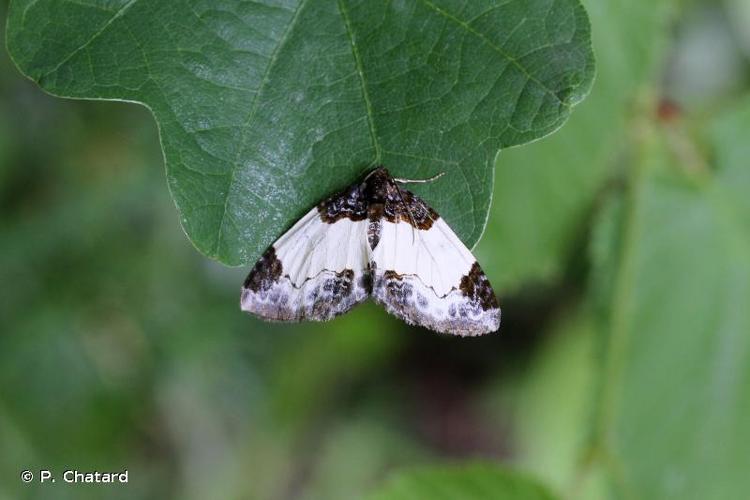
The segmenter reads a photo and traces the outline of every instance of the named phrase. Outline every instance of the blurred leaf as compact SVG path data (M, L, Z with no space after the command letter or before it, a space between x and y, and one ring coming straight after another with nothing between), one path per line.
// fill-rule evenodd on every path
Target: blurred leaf
M338 396L361 378L377 377L382 365L393 358L398 352L403 329L397 321L385 316L379 308L371 302L338 319L336 329L327 324L316 323L297 335L293 347L280 356L275 367L273 390L276 399L273 403L276 417L285 424L309 424L329 412L335 412L338 407L335 403Z
M532 479L501 468L487 465L475 465L458 467L427 467L398 474L386 482L380 490L367 498L371 500L430 500L438 498L482 500L486 499L503 500L550 500L554 498L546 489Z
M746 77L747 69L744 64L744 59L738 38L733 32L726 8L730 6L725 2L686 2L666 64L662 93L672 101L676 102L683 111L698 113L702 110L709 109L726 96L740 93Z
M590 420L591 392L596 386L595 380L598 364L594 361L596 331L593 319L587 307L581 307L570 317L564 317L555 322L554 331L549 333L549 340L535 356L526 376L511 386L513 415L512 423L514 430L514 465L532 473L560 492L566 492L574 488L581 448L589 437L587 424Z
M600 224L593 252L597 270L595 278L608 339L592 456L607 457L614 488L621 495L642 499L729 499L745 497L750 485L747 467L750 428L747 424L750 407L750 278L750 177L746 131L750 129L750 98L712 124L709 136L715 150L712 171L698 159L687 157L682 142L674 141L680 130L670 127L644 133L642 149L627 195L609 208Z
M733 32L740 46L749 57L750 55L750 4L744 0L726 0L725 2L729 21L734 29Z
M524 147L503 151L498 155L494 196L486 235L477 249L478 257L497 288L514 288L529 280L549 280L558 277L582 237L593 202L605 179L613 172L618 155L625 149L626 124L634 101L643 84L652 80L655 66L661 59L667 33L664 29L673 2L598 0L590 0L585 3L595 29L593 41L597 62L597 78L591 94L561 130L552 137Z
M403 467L410 467L431 461L430 452L416 445L417 437L412 433L405 433L391 421L383 418L382 411L368 409L366 413L358 411L353 415L348 414L340 418L336 418L327 424L329 437L319 446L314 447L314 453L309 453L314 470L304 495L288 495L296 498L330 500L348 500L361 498L363 489L369 491L371 485L377 485L385 472Z
M418 189L443 214L466 243L474 244L483 231L491 198L494 158L498 149L537 139L557 129L588 91L594 74L587 16L577 0L371 2L362 0L268 2L209 1L139 2L132 0L77 2L19 0L10 5L8 47L20 70L54 95L83 98L132 100L148 105L159 124L169 184L187 234L202 252L232 266L251 261L303 212L336 189L355 181L368 166L383 163L399 175L420 178L445 170L446 178Z

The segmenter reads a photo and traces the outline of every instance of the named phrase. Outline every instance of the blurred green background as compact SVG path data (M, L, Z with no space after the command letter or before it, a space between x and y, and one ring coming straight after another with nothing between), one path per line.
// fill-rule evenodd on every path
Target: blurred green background
M407 326L369 303L328 324L271 325L239 313L239 288L248 269L228 269L199 255L182 232L166 186L156 127L146 108L124 103L53 99L19 74L3 50L0 58L0 498L269 498L350 499L377 488L390 473L417 465L491 462L526 472L564 498L746 498L750 487L750 261L750 6L746 0L668 2L587 0L599 73L593 91L559 133L498 155L494 202L486 233L475 250L502 301L503 323L499 334L476 339L449 338ZM23 469L69 470L130 470L128 487L24 485L17 476Z

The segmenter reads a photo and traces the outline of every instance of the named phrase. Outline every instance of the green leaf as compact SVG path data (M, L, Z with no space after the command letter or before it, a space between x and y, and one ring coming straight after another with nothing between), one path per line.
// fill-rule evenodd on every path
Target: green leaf
M584 424L589 422L592 401L591 394L596 386L598 365L595 361L596 331L590 308L580 307L573 313L559 319L547 336L547 341L535 355L529 368L524 370L523 377L515 384L504 388L505 392L510 392L510 404L513 408L514 452L512 459L515 466L532 473L558 492L572 492L579 463L581 444L585 442L590 431ZM507 396L498 406L498 410L509 405ZM577 499L582 497L571 493L568 497Z
M615 490L634 499L672 499L743 498L750 486L747 466L750 428L747 424L750 413L750 273L750 170L746 167L750 151L746 137L750 126L750 98L714 123L707 134L715 154L708 161L689 148L680 128L671 127L648 134L626 195L613 200L600 221L593 248L596 266L594 295L602 305L602 325L607 334L606 357L601 376L602 390L597 404L595 436L591 456L611 457L609 466Z
M429 500L438 498L453 499L469 498L475 500L491 499L496 500L551 500L555 498L542 486L532 479L504 469L487 465L474 465L458 467L427 467L400 473L391 478L381 489L367 499L372 500Z
M233 266L254 260L279 234L319 200L357 179L370 165L384 164L399 176L423 178L444 170L446 177L418 189L448 221L467 244L475 244L483 230L491 201L494 158L498 149L531 141L557 130L590 88L594 71L587 16L577 0L502 0L467 2L428 0L401 2L293 0L260 2L175 0L170 2L17 0L10 5L7 35L8 48L19 69L53 95L81 98L131 100L151 108L159 126L169 183L184 229L199 251Z
M580 243L597 193L615 168L615 160L626 148L627 122L632 110L632 105L643 85L652 80L655 64L661 62L667 33L665 29L673 2L667 1L634 0L626 2L615 0L588 0L584 2L595 30L593 42L597 61L597 78L591 94L561 130L552 137L524 147L503 151L498 155L494 195L486 235L477 249L479 260L497 288L515 288L530 280L552 280L560 277L573 252Z

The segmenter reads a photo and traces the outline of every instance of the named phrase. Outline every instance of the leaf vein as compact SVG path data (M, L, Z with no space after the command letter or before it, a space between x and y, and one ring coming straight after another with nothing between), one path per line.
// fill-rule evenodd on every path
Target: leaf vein
M53 68L39 77L39 82L54 73L82 50L86 48L95 40L105 32L112 24L116 20L121 17L135 4L137 0L131 0L126 4L122 6L105 24L84 43L72 51L69 55L64 58Z
M280 52L297 22L302 11L308 0L301 0L298 4L289 22L271 56L262 78L256 94L251 105L251 108L243 125L243 129L248 129L257 112L259 100L263 90L268 82L271 71L275 64L279 53ZM230 173L229 181L224 198L224 209L222 213L212 254L216 257L221 242L223 230L227 214L230 195L232 187L234 184L236 172L239 167L241 156L244 151L247 140L250 134L246 131L242 137L242 141Z
M343 0L338 0L339 11L342 17L346 29L360 82L367 115L372 144L375 151L375 158L373 163L379 163L382 157L381 150L374 121L374 115L372 106L364 75L361 56L357 47L347 9Z
M419 0L424 4L436 12L462 27L469 33L480 39L507 60L520 71L521 71L528 81L532 81L541 87L544 91L548 93L563 106L568 107L570 106L561 100L554 91L530 73L528 69L515 57L507 52L501 47L493 42L484 34L472 28L469 24L437 6L428 0Z

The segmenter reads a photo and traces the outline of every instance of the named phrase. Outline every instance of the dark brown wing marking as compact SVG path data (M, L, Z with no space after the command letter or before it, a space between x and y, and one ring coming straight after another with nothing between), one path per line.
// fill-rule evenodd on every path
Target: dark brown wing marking
M405 222L420 230L429 230L435 221L439 219L438 213L434 210L418 196L407 190L401 188L394 182L387 195L383 213L385 220L392 223Z
M367 210L368 202L364 195L361 184L356 184L343 191L326 199L317 206L321 220L326 223L332 224L343 218L347 218L353 221L359 221L367 218Z
M277 258L274 247L272 245L262 256L255 265L247 277L244 283L244 288L250 289L254 292L267 291L276 283L282 274L283 268L281 261Z
M476 303L481 306L483 310L496 309L499 307L498 301L492 289L488 279L476 261L471 268L469 274L462 277L459 287L463 294L472 302Z

